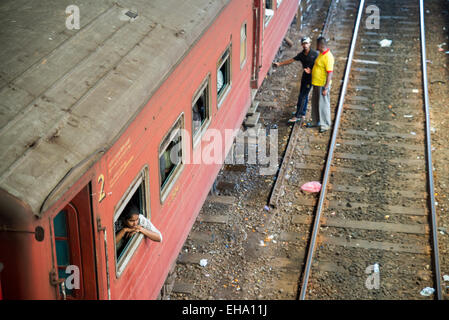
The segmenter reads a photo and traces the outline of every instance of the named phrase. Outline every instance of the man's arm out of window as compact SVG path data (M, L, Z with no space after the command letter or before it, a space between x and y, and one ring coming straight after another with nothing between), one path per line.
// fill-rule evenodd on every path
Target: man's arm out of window
M162 236L160 232L157 232L159 233L147 229L141 226L141 228L140 232L145 236L154 241L158 242L162 242Z
M152 240L155 241L162 242L162 235L160 231L151 223L151 221L142 215L140 215L140 219L139 223L142 227L142 228L141 232Z

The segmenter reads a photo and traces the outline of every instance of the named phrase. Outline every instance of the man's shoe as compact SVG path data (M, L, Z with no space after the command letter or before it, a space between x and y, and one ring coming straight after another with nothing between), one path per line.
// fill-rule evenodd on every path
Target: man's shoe
M319 127L319 124L314 124L309 122L309 123L306 124L307 129L308 128L312 128Z
M289 123L294 123L300 120L300 118L292 117L294 118L289 119L288 122Z
M319 132L322 133L327 132L329 129L320 128Z

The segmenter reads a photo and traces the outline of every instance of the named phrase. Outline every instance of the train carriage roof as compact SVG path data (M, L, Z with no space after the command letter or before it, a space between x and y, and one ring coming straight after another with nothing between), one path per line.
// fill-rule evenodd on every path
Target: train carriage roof
M153 94L231 0L5 0L0 3L0 191L0 202L12 198L39 216L44 211L85 172L112 145L145 105ZM66 26L66 8L70 5L77 5L80 10L80 29L69 30ZM128 11L139 14L134 19Z

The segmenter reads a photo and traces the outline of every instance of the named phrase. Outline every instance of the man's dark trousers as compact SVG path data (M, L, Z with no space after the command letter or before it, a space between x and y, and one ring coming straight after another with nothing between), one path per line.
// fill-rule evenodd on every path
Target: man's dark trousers
M297 106L297 110L295 116L296 118L300 118L301 116L305 116L307 111L307 108L309 93L312 87L311 82L301 81L300 92L298 99Z

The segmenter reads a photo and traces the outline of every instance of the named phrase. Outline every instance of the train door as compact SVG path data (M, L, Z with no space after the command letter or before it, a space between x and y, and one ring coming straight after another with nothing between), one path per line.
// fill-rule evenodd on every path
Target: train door
M57 289L58 298L71 300L76 299L98 299L98 294L95 258L95 252L93 232L93 219L90 198L90 185L87 185L55 216L51 220L53 235L52 243L54 256L53 261L54 266L51 276L51 282Z
M255 0L253 4L254 5L253 10L253 52L252 75L252 79L251 84L253 89L257 89L260 83L259 74L262 67L263 49L264 18L265 16L265 4L264 0Z

